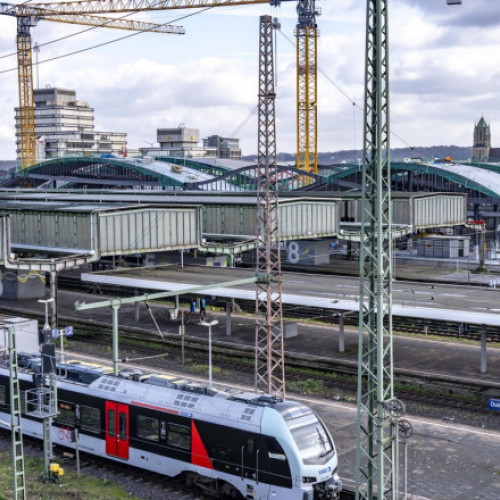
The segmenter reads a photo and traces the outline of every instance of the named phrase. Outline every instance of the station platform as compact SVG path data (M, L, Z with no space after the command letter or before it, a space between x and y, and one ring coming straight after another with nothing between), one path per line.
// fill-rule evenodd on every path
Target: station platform
M409 373L413 372L452 381L476 382L490 387L500 395L500 347L488 345L487 354L486 374L480 372L480 342L448 341L406 334L393 336L394 370ZM357 365L358 349L358 329L346 327L344 331L344 352L338 352L339 332L337 325L322 325L317 322L305 321L296 323L298 335L285 339L285 352L316 356L353 366ZM151 332L152 337L158 337L158 327L161 333L175 338L179 336L180 320L171 319L171 305L155 302L149 304L149 311L144 303L140 301L137 312L135 304L124 304L119 309L119 326L129 327ZM112 312L110 307L105 307L79 311L75 310L75 302L92 303L116 297L60 290L57 299L58 328L63 328L81 320L92 322L99 326L108 325L111 333L112 325ZM253 347L255 334L255 320L251 314L231 314L231 336L226 335L226 313L222 311L215 311L207 309L210 320L215 319L219 322L212 327L212 342L233 343ZM0 299L0 310L5 314L23 317L36 315L41 325L44 319L45 305L35 300L8 300ZM208 328L192 321L185 325L185 337L195 337L208 340Z

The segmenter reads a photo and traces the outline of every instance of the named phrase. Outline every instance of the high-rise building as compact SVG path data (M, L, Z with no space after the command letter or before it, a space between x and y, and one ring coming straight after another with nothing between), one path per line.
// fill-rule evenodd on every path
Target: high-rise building
M214 148L216 149L216 158L222 158L241 160L242 158L242 151L239 146L239 139L222 137L218 135L212 135L203 140L203 144L205 149Z
M34 90L35 118L35 130L37 145L37 159L78 156L123 155L126 150L126 133L108 132L99 132L94 130L94 109L90 107L87 102L77 100L75 91L71 90L49 87L47 88ZM20 157L20 145L19 108L16 108L16 122L17 156Z
M192 157L203 157L207 156L207 152L203 148L199 146L200 136L199 129L193 128L187 128L182 125L178 127L157 129L157 141L160 145L159 150L159 154L165 154L172 157L183 157L187 158Z

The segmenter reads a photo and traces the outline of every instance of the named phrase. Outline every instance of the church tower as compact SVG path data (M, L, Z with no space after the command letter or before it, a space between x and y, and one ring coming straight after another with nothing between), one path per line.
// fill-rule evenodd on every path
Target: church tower
M481 162L486 162L489 160L491 145L491 140L490 127L485 120L483 116L475 126L474 131L473 146L473 150L472 161Z

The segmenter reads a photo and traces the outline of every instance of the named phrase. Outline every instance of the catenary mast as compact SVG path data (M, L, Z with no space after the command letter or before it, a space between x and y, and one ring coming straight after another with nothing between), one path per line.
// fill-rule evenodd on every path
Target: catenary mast
M278 191L277 186L276 137L274 67L274 52L273 35L274 23L271 16L260 16L258 120L257 210L256 272L258 278L256 289L255 388L264 390L269 395L285 397L283 328L282 313L282 283L280 249Z
M367 0L367 15L364 120L364 140L362 186L362 218L360 248L360 289L357 434L356 477L356 500L395 499L394 448L394 424L392 409L394 405L392 340L392 255L390 163L388 32L387 0Z

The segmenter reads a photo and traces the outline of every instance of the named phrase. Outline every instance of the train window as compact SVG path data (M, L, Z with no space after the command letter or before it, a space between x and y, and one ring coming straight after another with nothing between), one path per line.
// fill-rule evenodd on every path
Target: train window
M100 420L100 410L97 408L81 405L80 412L81 430L93 433L99 433L101 429ZM113 426L114 424L114 417L113 419Z
M122 412L119 412L119 439L122 440L126 440L127 438L127 414Z
M58 414L55 420L59 423L74 425L75 421L75 410L73 404L62 401L59 401L58 406Z
M111 409L108 410L107 419L107 432L108 436L113 437L115 434L115 411Z
M275 438L266 437L265 439L267 451L269 459L281 461L285 462L287 460L281 445L277 442Z
M191 440L190 429L191 428L175 424L168 424L167 429L167 444L173 446L186 450L190 450L191 446Z
M159 441L159 420L157 419L139 415L137 418L137 437L148 440L153 441Z
M301 418L293 427L289 425L292 435L299 450L301 458L303 459L304 463L308 463L308 460L312 460L323 457L334 452L333 444L324 426L315 414L311 414L306 417Z

